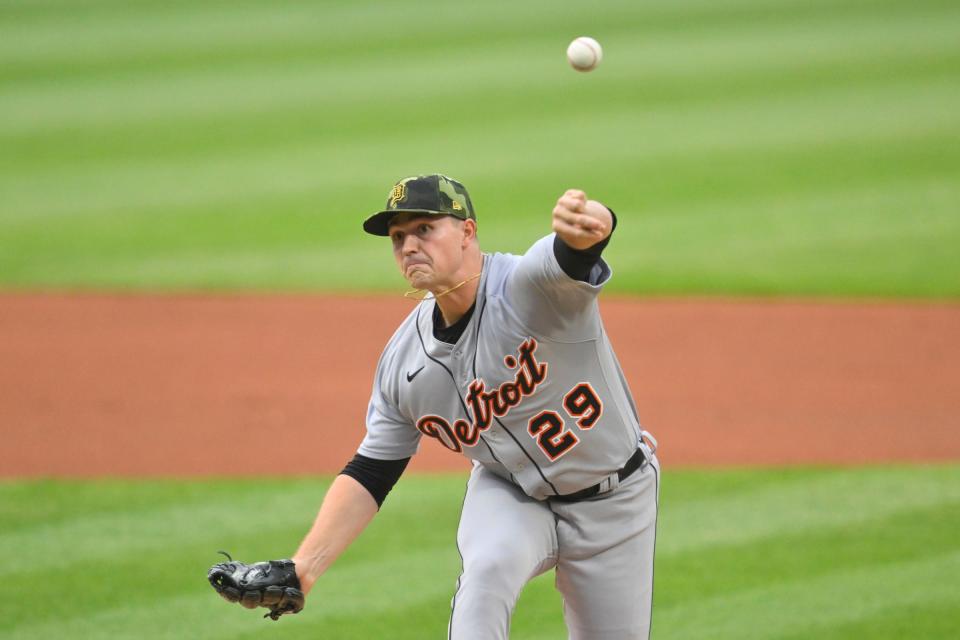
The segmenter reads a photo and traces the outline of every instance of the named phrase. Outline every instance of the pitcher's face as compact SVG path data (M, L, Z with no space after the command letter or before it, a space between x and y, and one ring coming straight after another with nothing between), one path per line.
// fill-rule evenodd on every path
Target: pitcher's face
M451 286L463 264L465 251L469 244L470 237L467 223L451 216L418 216L414 214L400 214L391 222L389 230L395 258L402 273L412 287L422 290L435 290Z

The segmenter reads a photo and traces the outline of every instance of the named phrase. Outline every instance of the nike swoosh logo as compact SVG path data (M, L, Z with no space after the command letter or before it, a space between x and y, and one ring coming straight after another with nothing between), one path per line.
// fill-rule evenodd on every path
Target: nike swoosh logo
M424 366L422 366L417 370L412 373L407 372L406 377L408 383L413 381L412 380L425 368L425 364Z

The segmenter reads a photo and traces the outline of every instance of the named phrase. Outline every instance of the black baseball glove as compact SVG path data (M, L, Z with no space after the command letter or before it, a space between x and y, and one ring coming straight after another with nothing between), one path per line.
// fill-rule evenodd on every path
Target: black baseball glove
M252 609L260 606L268 608L270 612L264 615L276 621L283 614L296 614L304 608L304 596L292 560L276 560L247 564L234 560L225 552L221 551L230 561L213 565L208 572L207 577L212 587L227 601L240 603L244 607Z

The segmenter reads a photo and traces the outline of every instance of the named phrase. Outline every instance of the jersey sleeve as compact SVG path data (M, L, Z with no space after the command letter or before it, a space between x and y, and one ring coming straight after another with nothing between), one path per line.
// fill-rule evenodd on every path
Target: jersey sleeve
M505 291L511 307L524 325L541 337L562 342L575 342L594 339L601 334L601 324L597 302L597 296L613 273L602 257L597 261L585 280L574 279L563 270L557 260L554 249L555 234L550 234L536 242L519 260L516 267L507 279Z
M417 452L421 434L410 421L401 414L398 404L399 386L399 374L391 375L389 344L378 364L367 412L366 423L367 432L357 452L365 457L382 460L398 460L411 457Z

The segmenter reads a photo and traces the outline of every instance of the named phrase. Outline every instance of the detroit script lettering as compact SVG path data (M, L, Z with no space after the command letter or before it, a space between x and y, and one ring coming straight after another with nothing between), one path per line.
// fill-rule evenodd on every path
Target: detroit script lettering
M509 355L503 359L508 368L517 370L513 380L505 382L498 387L488 391L485 382L479 378L472 381L468 387L466 403L473 420L456 419L451 426L448 420L440 416L428 415L421 417L416 424L416 428L425 435L437 439L447 448L456 452L462 452L463 445L473 447L479 440L481 433L489 428L494 418L505 416L526 397L532 395L540 384L546 379L549 365L545 362L538 362L535 353L539 343L533 338L529 338L519 346L516 357Z

